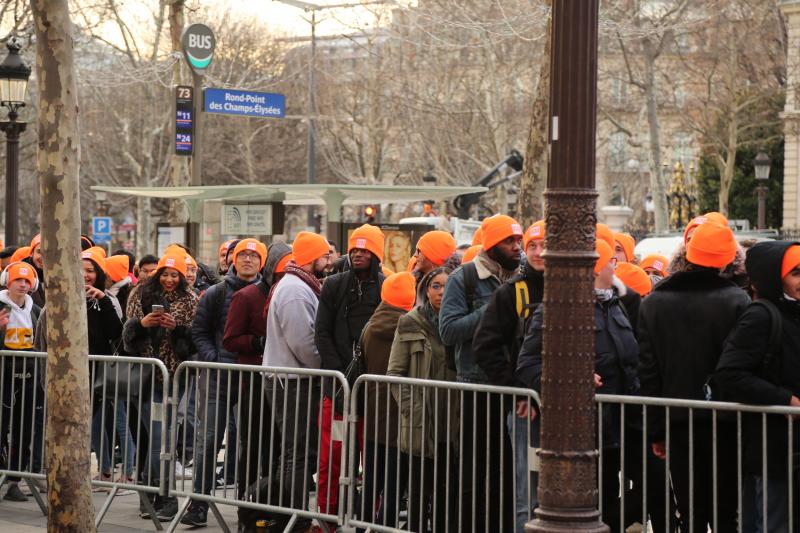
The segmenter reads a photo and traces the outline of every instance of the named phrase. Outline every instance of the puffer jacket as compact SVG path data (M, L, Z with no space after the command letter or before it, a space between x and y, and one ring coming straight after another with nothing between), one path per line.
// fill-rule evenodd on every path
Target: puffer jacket
M192 336L197 349L197 360L207 362L232 363L238 363L238 355L225 349L223 343L225 325L231 301L234 293L252 283L257 283L260 279L260 274L252 281L245 281L237 276L234 268L231 268L224 281L209 288L200 299L191 328ZM220 298L219 291L225 291L224 297Z
M783 255L789 247L798 243L769 241L757 244L749 250L746 261L747 271L760 299L766 299L777 307L781 318L781 338L777 353L771 353L770 341L772 318L768 310L761 305L751 304L744 312L726 342L713 378L724 400L761 405L788 405L792 396L800 397L800 302L787 300L783 293L781 274ZM768 415L767 420L767 467L769 478L786 479L788 454L788 421L783 415ZM746 467L753 474L762 475L762 421L760 416L746 416L744 422L744 450ZM800 454L800 421L794 420L793 453Z
M444 443L454 442L458 434L458 395L445 389L427 388L423 397L423 387L393 386L391 392L399 407L401 422L399 441L401 451L418 456L434 458L438 441L440 449ZM455 370L448 367L446 349L439 336L430 304L412 310L400 318L390 354L387 375L443 381L455 381ZM451 416L448 420L448 403Z
M361 340L361 347L365 373L377 375L386 375L392 346L399 320L407 311L382 302L375 311L364 329ZM393 447L397 445L397 424L398 416L396 402L387 400L386 384L368 383L366 394L366 401L364 405L365 426L365 438Z

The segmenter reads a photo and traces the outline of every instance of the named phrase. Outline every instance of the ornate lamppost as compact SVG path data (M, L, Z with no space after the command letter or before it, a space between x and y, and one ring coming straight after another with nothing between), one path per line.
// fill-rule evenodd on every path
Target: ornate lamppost
M25 131L27 124L23 122L17 121L19 108L24 107L28 81L32 69L24 63L19 53L21 47L17 38L13 37L6 42L8 54L0 65L0 105L8 109L8 121L0 121L0 130L6 134L7 147L6 168L5 230L5 245L18 244L19 231L18 210L19 139L20 134Z
M757 184L756 190L758 195L758 206L757 229L762 230L766 228L766 196L768 189L767 185L771 168L771 160L769 156L763 152L759 152L754 160L754 164L755 176Z

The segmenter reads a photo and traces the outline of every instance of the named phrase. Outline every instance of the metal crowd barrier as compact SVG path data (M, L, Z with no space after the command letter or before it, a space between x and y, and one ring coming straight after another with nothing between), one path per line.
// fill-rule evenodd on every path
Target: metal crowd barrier
M99 525L116 497L132 491L138 493L142 506L150 511L150 516L157 529L162 530L147 494L166 494L167 484L164 475L168 458L166 454L166 433L157 431L166 410L169 378L165 365L158 359L134 357L89 355L92 410L91 433L92 450L96 456L97 474L91 481L94 492L109 492L94 521ZM44 473L46 400L45 374L47 353L38 352L0 351L0 395L2 402L0 413L0 450L4 451L4 460L0 462L0 484L16 478L24 478L43 514L47 512L46 504L39 493L39 488L45 486L46 478Z
M531 390L462 383L362 374L354 384L351 399L350 436L363 433L363 438L350 438L348 479L362 479L359 487L349 483L347 526L384 532L419 531L425 532L474 531L509 532L522 531L523 524L531 519L535 496L538 465L535 449L538 445L538 419L530 420L530 406L540 405L538 394Z
M172 415L170 425L170 496L185 497L168 531L173 531L192 501L207 505L224 531L230 531L217 506L221 504L237 506L239 523L263 519L271 521L273 530L287 530L315 520L325 529L332 530L344 523L344 506L321 508L320 500L328 501L343 494L345 479L335 473L344 471L345 457L336 450L347 443L347 425L343 421L335 425L333 437L326 443L318 426L327 417L321 389L340 397L342 406L349 406L350 391L343 374L332 371L184 361L177 369L173 379ZM320 477L322 469L331 474L324 483ZM186 422L179 426L174 420Z
M616 533L637 522L652 533L682 531L722 531L788 533L800 531L796 495L800 487L800 408L629 396L597 395L600 507L604 522Z

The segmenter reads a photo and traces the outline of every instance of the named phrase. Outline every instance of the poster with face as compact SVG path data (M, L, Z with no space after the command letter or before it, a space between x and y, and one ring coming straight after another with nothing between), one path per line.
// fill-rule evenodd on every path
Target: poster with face
M384 255L382 265L394 272L402 272L406 270L410 260L414 255L416 250L416 243L424 232L431 230L428 226L418 225L401 225L379 224L378 226L384 234ZM344 225L344 231L348 242L354 230L362 224L349 223Z

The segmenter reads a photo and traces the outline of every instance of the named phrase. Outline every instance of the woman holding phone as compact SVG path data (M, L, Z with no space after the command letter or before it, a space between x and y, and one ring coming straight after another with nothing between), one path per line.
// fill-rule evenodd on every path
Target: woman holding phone
M160 359L165 364L171 376L182 361L187 359L195 352L191 337L191 325L197 308L198 298L186 280L187 270L186 255L171 249L159 260L156 272L144 282L142 287L133 294L129 303L129 317L124 326L123 339L125 349L128 353ZM169 384L153 384L151 401L141 402L140 425L150 430L148 466L145 483L151 486L158 485L161 431L169 431L169 427L163 428L161 422L151 419L150 412L152 403L161 403L167 392L163 389ZM177 498L157 496L153 502L159 521L171 521L178 509ZM160 373L154 372L157 382L161 379ZM142 518L150 518L146 512L140 512ZM147 392L152 392L148 385Z

